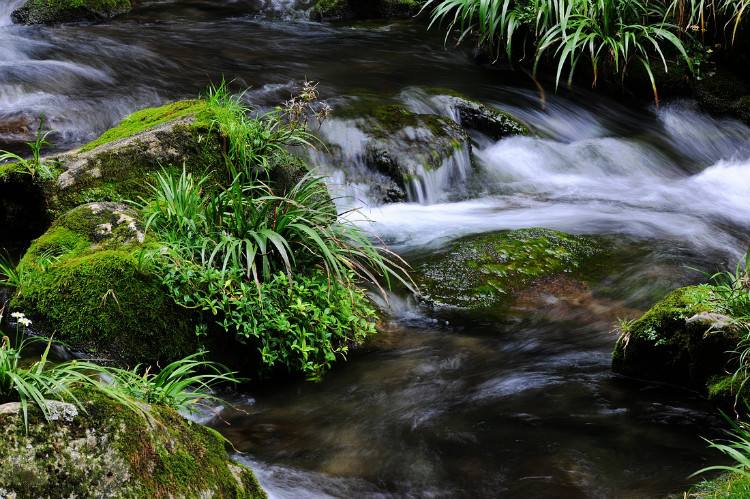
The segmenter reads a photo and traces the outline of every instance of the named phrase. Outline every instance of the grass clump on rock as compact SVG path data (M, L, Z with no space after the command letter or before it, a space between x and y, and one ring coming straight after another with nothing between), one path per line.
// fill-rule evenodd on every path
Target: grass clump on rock
M24 24L50 24L83 20L98 20L109 19L129 12L133 7L133 0L28 0L23 6L12 13L13 22Z

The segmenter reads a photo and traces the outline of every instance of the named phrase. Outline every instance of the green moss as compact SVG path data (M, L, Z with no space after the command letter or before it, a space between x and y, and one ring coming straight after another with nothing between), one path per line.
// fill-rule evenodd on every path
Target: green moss
M24 6L14 13L14 21L27 24L44 23L54 23L90 19L102 19L111 18L129 12L133 6L131 0L28 0Z
M17 493L19 497L88 497L141 498L202 497L260 499L267 497L250 470L229 460L223 438L214 431L186 420L169 408L157 406L149 407L149 420L95 392L77 394L85 403L86 414L48 423L41 418L36 409L32 410L29 434L24 433L22 420L16 415L0 415L1 426L0 459L5 464L0 471L0 489Z
M187 100L170 103L159 107L145 109L135 112L124 119L116 126L108 130L96 139L81 147L80 151L84 152L92 150L99 146L130 137L164 123L188 116L194 116L205 110L205 102L201 100Z
M124 208L106 204L94 204L76 208L56 221L42 237L34 241L20 263L28 273L12 301L12 309L26 312L48 334L78 350L110 359L122 364L151 363L178 358L193 352L196 347L194 329L187 311L177 306L156 278L143 270L139 257L143 238L133 214Z
M716 329L710 325L711 315L720 310L711 285L700 285L681 288L673 291L638 319L621 324L621 330L613 355L613 367L615 371L644 378L656 379L694 387L707 392L707 382L716 376L725 374L731 359L729 352L735 349L739 340L737 333L732 327ZM702 313L709 322L688 320ZM715 390L724 387L722 382Z
M599 250L592 239L546 229L520 229L463 238L452 243L444 252L417 266L419 286L435 301L449 305L468 308L487 308L506 302L513 292L522 288L541 278L578 269L586 259L594 255Z
M745 499L750 498L750 476L738 474L732 474L726 473L714 479L704 481L692 488L686 497L698 499Z
M318 0L311 10L313 15L323 19L344 17L346 15L348 7L348 0Z

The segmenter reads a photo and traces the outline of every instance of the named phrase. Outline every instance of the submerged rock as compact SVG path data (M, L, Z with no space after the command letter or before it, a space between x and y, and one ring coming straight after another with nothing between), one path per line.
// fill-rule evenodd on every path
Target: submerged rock
M596 243L588 237L570 235L554 230L534 228L498 232L467 237L454 241L446 249L415 266L416 280L428 300L440 305L469 309L484 309L507 304L513 293L545 278L579 269L585 260L599 251Z
M216 431L188 421L171 409L160 406L143 406L148 412L148 418L116 403L101 395L87 392L79 395L80 400L88 400L81 411L71 404L53 402L51 421L45 421L37 408L31 408L27 434L18 402L0 405L0 463L0 496L24 498L40 497L153 498L195 497L260 499L267 497L250 469L229 459L223 438Z
M627 375L676 383L705 390L707 382L713 377L725 374L732 356L731 351L735 350L740 337L734 322L719 310L711 286L701 285L678 289L672 292L638 319L621 324L620 334L615 347L612 360L613 370Z
M12 12L11 17L15 23L24 24L50 24L86 20L101 20L110 19L129 12L133 8L134 0L28 0L22 7Z
M139 363L152 364L174 360L194 352L197 346L194 326L187 311L178 306L160 284L157 277L150 274L140 252L144 248L145 238L136 214L125 205L105 202L87 204L76 208L59 218L45 234L33 242L18 266L24 277L11 302L13 310L22 311L33 319L35 328L78 351L94 357L131 365Z

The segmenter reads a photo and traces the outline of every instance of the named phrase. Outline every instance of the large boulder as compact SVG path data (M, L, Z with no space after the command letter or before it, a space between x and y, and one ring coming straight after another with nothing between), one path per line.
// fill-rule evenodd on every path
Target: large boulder
M211 133L201 117L206 105L200 100L177 101L160 107L143 109L132 114L91 142L76 150L45 159L55 165L61 173L56 179L45 183L44 188L48 201L48 209L55 216L83 203L95 201L115 201L136 200L147 193L149 179L163 168L175 170L185 168L198 176L224 168L224 161L220 142L215 133Z
M453 242L440 252L415 263L415 279L428 301L438 306L465 309L489 309L507 304L514 293L543 279L574 271L580 268L586 260L601 251L599 246L592 238L571 235L550 229L532 228L491 233L464 237Z
M197 347L195 329L187 310L177 306L155 276L149 273L148 262L143 259L141 251L147 244L136 213L125 205L108 202L84 204L59 217L46 233L33 242L19 264L21 283L11 301L12 310L21 311L34 320L34 326L42 333L64 343L76 352L126 365L141 363L152 364L174 360L194 352Z
M134 0L28 0L22 7L14 11L11 16L13 21L20 24L49 24L85 20L106 20L127 13L133 8Z
M673 291L637 320L622 323L612 359L613 370L624 374L647 379L653 379L688 386L706 391L706 384L715 377L725 375L737 346L741 336L734 322L720 311L712 286L701 285L682 288Z
M267 497L249 468L230 460L225 447L226 442L216 431L188 421L168 407L143 405L148 417L122 406L99 394L85 393L78 396L86 401L81 409L69 403L49 402L51 417L47 422L36 408L30 409L27 433L19 402L0 404L0 463L0 497L17 498L66 497L152 499L159 498L204 498L262 499Z

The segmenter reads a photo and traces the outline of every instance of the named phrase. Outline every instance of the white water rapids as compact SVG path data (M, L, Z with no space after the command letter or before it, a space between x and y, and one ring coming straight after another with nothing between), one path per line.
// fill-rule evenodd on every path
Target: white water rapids
M380 205L367 197L368 187L362 176L362 166L354 160L357 182L347 182L347 168L325 168L331 175L332 190L345 196L340 202L345 207L359 206L353 217L398 248L435 246L458 236L495 230L539 226L586 234L621 234L635 238L669 240L699 251L719 251L731 260L746 248L750 226L750 129L737 121L714 119L698 112L690 103L676 102L657 111L656 126L668 148L639 135L619 136L596 116L565 100L555 98L543 111L515 110L539 135L510 137L494 142L480 137L474 147L475 167L462 175L453 175L451 183L446 182L448 167L443 167L443 181L430 183L429 196L411 196L414 202ZM355 159L358 141L351 138L359 133L334 121L326 130L327 136L356 149L346 156ZM444 202L452 192L470 191L458 202ZM449 109L432 109L436 113L450 115Z

